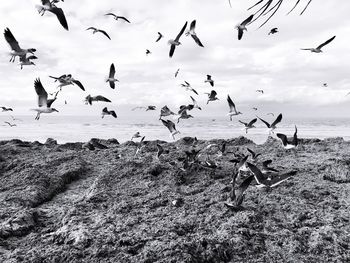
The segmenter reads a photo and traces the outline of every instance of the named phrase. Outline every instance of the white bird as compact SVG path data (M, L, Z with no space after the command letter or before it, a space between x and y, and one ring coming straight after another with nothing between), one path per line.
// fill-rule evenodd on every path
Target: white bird
M41 82L39 78L37 78L34 82L34 84L35 90L38 96L38 104L39 108L35 109L31 109L37 112L37 114L35 118L35 120L39 120L40 118L40 114L45 113L59 112L55 108L51 108L52 103L56 100L58 92L57 91L53 99L48 99L48 95Z
M4 35L5 39L10 46L12 51L11 51L10 55L11 54L10 62L14 62L16 56L19 56L20 58L27 55L29 53L33 54L34 56L34 52L37 50L33 48L26 49L22 49L19 45L19 44L8 27L4 31Z
M4 123L8 124L10 127L18 126L15 124L13 124L9 122L5 121Z
M215 90L213 90L209 93L204 93L208 95L208 99L207 104L211 101L220 100L216 97L217 93Z
M255 118L248 123L246 123L240 120L238 121L241 123L245 126L245 132L248 133L248 129L250 129L255 128L254 124L257 120L257 118Z
M90 93L85 99L85 103L88 104L92 105L93 100L94 101L99 102L97 101L106 102L111 102L110 100L105 97L100 95L95 96L91 96Z
M130 23L130 22L126 17L122 16L118 16L113 13L108 13L104 15L106 16L110 16L114 17L115 20L119 20L119 19L123 20L128 23Z
M179 33L176 37L175 40L172 40L172 39L167 42L171 45L169 53L169 57L172 57L174 53L176 46L177 46L181 45L180 38L184 32L187 26L187 20L183 27Z
M175 135L180 133L180 132L176 130L175 124L170 120L163 120L161 119L162 122L165 127L167 127L170 132L173 139L175 140Z
M99 29L98 29L94 27L90 27L85 30L93 30L93 34L98 33L98 32L101 33L107 37L107 38L111 40L110 36L106 33L106 31Z
M108 110L107 107L104 107L102 111L102 117L103 119L105 115L110 115L114 117L115 118L117 118L117 115L114 110Z
M174 111L173 113L166 105L162 107L161 109L160 116L160 120L161 118L162 117L166 117L171 115L175 115Z
M115 78L115 67L113 63L112 63L110 67L109 76L106 81L107 83L108 81L110 86L113 90L115 87L115 82L119 82L119 80Z
M207 79L203 82L208 82L213 88L214 86L214 79L213 81L211 75L207 75Z
M242 114L239 110L238 112L233 101L232 100L229 95L228 95L227 99L230 110L228 114L226 115L230 116L230 120L232 121L232 116L236 116L240 114Z
M240 24L236 26L236 28L238 31L238 40L241 40L243 35L244 31L247 31L246 25L252 21L254 15L251 15Z
M328 39L328 40L317 47L315 48L303 48L300 50L308 50L315 53L322 53L323 51L322 52L322 47L323 47L328 44L334 40L336 36L331 37L333 38Z
M184 80L184 84L180 84L181 86L186 88L186 90L191 91L198 95L198 92L196 90L192 88L189 82L185 81Z
M201 107L200 108L196 100L191 96L190 97L193 103L193 108L198 108L196 109L202 110Z
M78 87L84 91L86 90L80 81L73 78L71 74L65 75L65 74L59 77L49 76L51 78L55 79L55 83L57 80L60 84L59 83L58 88L62 89L62 87L69 85L74 85L74 84L78 86Z
M50 2L50 0L41 0L42 4L43 5L36 5L36 7L38 10L39 14L44 15L46 11L48 11L56 15L61 25L67 30L69 30L67 21L66 20L63 10L55 5L58 1L54 1Z
M186 36L191 35L191 36L194 40L199 46L204 47L197 35L196 36L195 30L196 24L196 20L193 20L190 25L190 27L189 31L185 34Z
M258 117L267 127L268 129L269 127L270 132L274 133L272 132L277 128L276 126L280 121L281 123L282 118L282 114L279 114L276 119L275 121L270 124L266 121L262 119L259 117Z
M297 132L297 128L295 125L295 132L293 136L292 140L288 140L287 136L283 134L279 133L276 134L278 138L280 138L282 142L283 147L286 149L291 149L297 147L298 143Z
M25 55L21 56L20 55L20 60L19 64L21 67L22 70L23 68L23 66L30 65L35 65L35 63L30 60L33 59L37 59L37 57L33 55L28 56L28 57Z

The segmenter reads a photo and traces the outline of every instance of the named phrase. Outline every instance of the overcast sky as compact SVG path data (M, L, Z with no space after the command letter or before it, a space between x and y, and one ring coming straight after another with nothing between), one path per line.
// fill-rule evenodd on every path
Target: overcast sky
M47 13L41 18L34 6L41 1L27 0L18 5L18 1L0 1L0 23L2 31L8 26L23 48L37 48L36 66L26 66L22 71L17 63L10 63L9 48L4 38L0 42L0 106L14 107L17 114L34 114L28 111L36 106L36 96L33 84L35 78L39 77L48 92L55 90L56 84L48 77L70 73L86 87L86 93L73 86L66 86L54 106L63 114L99 114L102 104L88 108L83 102L85 95L104 95L114 102L109 107L124 112L135 106L155 105L159 108L166 104L175 110L179 105L189 103L189 92L179 86L186 79L200 94L197 101L204 105L202 114L222 114L228 110L226 99L228 93L241 111L248 111L252 107L258 107L261 111L286 112L294 116L312 116L327 115L341 117L350 116L350 96L345 96L350 90L350 20L348 15L350 1L328 0L314 0L303 16L299 16L302 6L289 15L285 16L295 1L285 1L278 14L266 25L258 30L261 20L250 25L242 40L238 41L235 25L247 18L252 12L246 9L256 1L232 0L232 9L226 0L176 0L172 1L156 0L139 1L133 0L67 0L57 5L64 10L69 26L69 31L64 30L54 15ZM168 57L169 49L168 40L176 36L186 21L197 20L196 32L205 47L201 49L190 37L182 36L182 45L176 49L173 59ZM206 74L211 74L220 100L205 106L206 98L205 92L210 92L211 88L205 81ZM315 47L334 35L338 37L324 49L324 53L316 54L299 50L306 47ZM114 91L105 82L111 62L116 66L116 76L120 81ZM90 25L108 31L112 40L86 30ZM128 17L130 24L104 16L107 11ZM272 27L278 27L280 32L274 35L266 35ZM158 30L165 36L160 42L155 42ZM264 89L265 95L257 94L256 89ZM178 77L174 78L176 68L181 68ZM153 53L148 56L144 55L147 48ZM69 106L64 107L63 101L67 100ZM328 87L321 86L326 82Z

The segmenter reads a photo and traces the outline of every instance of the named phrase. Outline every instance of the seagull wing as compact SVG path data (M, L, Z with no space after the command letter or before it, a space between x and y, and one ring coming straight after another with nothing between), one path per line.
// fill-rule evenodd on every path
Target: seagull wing
M104 34L107 38L111 40L110 36L103 30L97 30L101 33Z
M175 45L171 45L169 53L169 57L172 57L174 53L176 45L175 47Z
M227 100L229 105L230 111L231 112L235 111L233 112L237 113L234 102L232 100L228 94Z
M236 201L235 199L236 206L240 206L243 201L244 193L247 189L254 178L255 177L251 175L249 176L243 180L243 181L235 191Z
M270 159L262 162L263 167L268 167L268 165L272 163L272 160Z
M59 21L62 26L67 30L69 30L67 21L66 20L63 10L60 8L54 7L48 10L55 14Z
M113 62L110 67L109 76L109 78L114 78L115 74L116 70L115 72L115 67Z
M257 118L256 118L252 120L248 123L248 126L250 126L254 124L257 120Z
M287 136L283 134L279 133L277 133L276 136L281 139L282 142L284 146L286 146L288 142Z
M163 37L161 33L159 31L158 33L158 37L156 41L157 42Z
M179 41L180 38L184 32L187 26L187 20L186 22L181 30L175 39L175 41Z
M193 31L195 30L196 24L196 20L193 20L190 25L190 30Z
M297 145L298 143L297 132L297 128L295 125L295 132L293 136L293 142L292 140L293 145Z
M271 124L272 127L276 125L280 122L281 122L282 118L282 114L279 114L275 121Z
M204 46L201 42L199 38L198 39L197 35L192 35L191 33L191 35L194 40L199 46L204 47Z
M13 35L9 28L6 28L4 32L4 36L9 45L10 45L11 49L18 52L22 50L21 49L17 41Z
M107 16L112 16L116 18L117 16L113 13L108 13L104 15Z
M260 170L259 168L258 168L254 165L250 163L247 163L247 165L249 169L253 174L255 179L258 184L265 184L263 183L264 179L264 176Z
M93 98L94 101L111 102L110 100L103 96L99 95L98 95L94 97Z
M96 28L94 27L90 27L85 30L96 30Z
M333 37L329 39L325 42L318 46L317 49L320 49L324 46L328 44L334 40L336 36L333 36Z
M244 26L251 22L254 16L255 15L251 15L240 24L243 26Z
M217 93L215 90L212 90L209 96L209 97L214 98L216 97Z
M197 91L196 90L192 88L191 91L192 91L197 95L199 95Z
M274 187L280 184L296 174L298 172L296 171L292 171L281 175L279 175L271 179L271 181L269 183L270 187Z
M38 106L40 107L44 106L49 107L47 104L47 99L48 95L41 82L39 78L35 80L34 83L35 90L38 96Z
M254 157L255 156L255 152L248 148L247 147L248 152Z
M85 89L81 82L77 80L72 80L72 82L78 86L80 86L78 87L84 91L85 91Z
M268 122L264 120L259 117L258 117L269 129L271 126Z
M249 124L244 122L240 120L238 121L246 126Z
M128 23L130 23L130 21L126 18L122 16L118 16L118 19L121 19L127 22Z
M109 113L115 118L117 118L117 115L115 111L113 110L109 111Z

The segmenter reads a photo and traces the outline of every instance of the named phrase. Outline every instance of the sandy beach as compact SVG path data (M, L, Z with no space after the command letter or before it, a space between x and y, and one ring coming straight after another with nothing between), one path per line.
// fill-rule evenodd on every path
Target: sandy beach
M350 262L350 214L349 207L350 203L349 142L336 138L322 140L314 139L301 139L296 152L284 150L279 141L269 138L265 144L257 145L243 137L226 140L226 154L219 157L217 147L206 148L210 144L224 142L217 140L194 142L193 138L183 138L175 142L147 141L139 153L135 156L137 144L133 142L119 144L117 140L91 140L94 150L88 150L88 144L78 143L56 144L55 140L48 140L45 144L16 140L0 141L0 262L13 262ZM297 174L270 190L258 189L254 180L248 188L241 208L233 210L223 205L229 198L234 164L228 161L240 154L247 154L247 147L261 154L256 165L267 159L273 160L272 166L281 171L297 170ZM185 170L181 169L186 150L201 150L198 163ZM202 166L206 158L216 160L218 167L214 169ZM161 144L166 152L157 159L157 143Z

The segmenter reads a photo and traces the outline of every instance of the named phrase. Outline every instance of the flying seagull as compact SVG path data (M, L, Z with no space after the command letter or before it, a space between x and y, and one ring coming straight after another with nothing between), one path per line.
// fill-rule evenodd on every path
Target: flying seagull
M259 109L255 107L251 108L255 111L257 111Z
M152 54L152 52L148 49L146 49L146 55Z
M240 24L236 26L236 28L238 31L238 40L241 40L243 35L244 31L247 31L246 25L252 21L254 15L251 15Z
M280 184L296 174L298 172L294 171L293 171L279 175L276 176L271 179L270 180L266 178L259 168L257 168L254 164L248 163L247 164L247 165L249 169L253 174L256 181L258 185L258 187L264 187L271 188L276 186Z
M115 67L113 63L112 63L110 67L109 76L106 81L107 83L108 81L110 86L113 90L115 87L115 82L119 82L119 80L115 78Z
M176 130L175 124L170 120L165 120L161 119L162 122L165 127L167 127L170 132L173 139L175 140L175 135L180 133L180 132Z
M280 121L281 123L282 118L282 114L280 113L275 120L275 121L270 124L266 121L262 119L259 117L258 117L267 127L268 128L271 130L269 131L273 133L273 131L277 128L276 126Z
M268 34L268 35L273 34L275 34L279 32L278 29L279 28L274 27L276 28L272 28Z
M211 75L207 75L207 79L203 82L208 82L213 88L214 86L214 79L213 81Z
M171 45L169 53L169 57L172 57L174 53L176 46L177 46L181 45L180 38L184 32L187 26L187 20L186 22L181 30L177 36L176 36L175 40L170 40L167 42Z
M323 87L328 87L328 83L323 83Z
M13 124L9 122L5 121L4 123L8 124L10 127L18 126L15 124Z
M191 96L190 97L193 103L192 106L193 104L193 108L198 108L196 109L202 110L201 107L200 108L196 100Z
M94 27L90 27L85 30L93 30L93 34L97 33L98 32L99 32L103 34L109 39L111 40L110 36L106 33L106 31L98 29Z
M93 105L92 104L93 101L99 102L97 101L106 102L111 102L111 101L103 96L99 95L95 96L88 95L87 97L86 95L85 102L87 104Z
M26 49L22 49L19 45L19 44L8 27L4 31L4 35L5 39L10 46L12 51L11 51L10 55L11 54L10 62L14 62L16 56L22 57L28 55L26 54L31 53L33 56L36 49L32 48Z
M134 138L140 138L141 136L140 132L136 132L131 138L131 142Z
M197 36L195 32L196 22L196 20L193 20L190 25L190 27L189 31L185 34L186 36L191 35L191 36L194 40L200 47L204 47L200 40Z
M156 42L160 41L161 39L162 37L163 39L163 35L159 32L158 33L158 39L157 37Z
M227 114L230 118L231 122L232 120L232 116L236 116L243 113L239 112L241 111L237 111L234 103L228 94L227 100L230 110L228 114Z
M166 105L161 108L160 118L161 120L161 117L167 117L165 116L175 115L174 111L173 113Z
M191 87L190 83L189 83L186 81L185 80L183 85L182 83L181 86L186 88L186 90L191 91L198 95L198 92L194 89Z
M62 9L57 7L55 4L58 1L54 1L50 2L50 0L41 0L42 5L36 5L36 7L39 13L42 17L44 15L46 11L50 12L56 15L61 25L67 30L69 30L68 28L68 24L65 17L64 13Z
M69 85L74 85L74 84L78 86L81 90L85 91L85 89L81 82L80 81L73 78L71 74L65 75L65 74L59 77L49 76L51 78L55 79L55 83L57 80L60 84L59 83L58 88L62 89L62 87Z
M248 129L255 128L254 124L257 120L257 118L255 118L248 123L246 123L240 120L238 121L241 123L245 126L245 130L246 134L248 133Z
M216 97L217 93L215 90L213 90L209 93L204 93L208 95L208 99L207 104L211 101L220 100Z
M249 157L249 155L247 155L239 159L236 159L238 158L228 161L232 163L238 164L237 166L238 172L244 172L248 171L248 167L246 165L247 161Z
M12 108L8 108L3 106L1 107L0 107L2 110L2 112L13 111L13 109Z
M322 53L323 51L322 52L322 47L323 47L328 44L334 40L336 36L331 37L333 38L328 39L328 40L317 47L315 48L303 48L300 50L308 50L315 53Z
M156 106L152 105L148 105L147 107L141 107L143 106L139 107L136 107L131 110L133 111L137 109L146 109L144 110L149 111L156 110Z
M298 143L297 132L297 128L295 125L295 132L292 139L290 140L288 140L287 136L283 134L279 133L276 134L278 138L280 138L282 142L283 147L286 149L291 149L297 147Z
M114 17L115 20L119 20L119 19L123 20L128 23L130 23L130 22L126 17L122 16L118 16L113 13L108 13L104 15L106 16L110 16Z
M20 56L20 63L19 63L21 67L20 67L22 71L23 67L23 66L28 65L35 65L35 63L30 60L33 59L37 59L37 57L33 55L31 55L27 57L27 55L22 55L24 56Z
M180 119L186 119L193 118L193 116L189 114L187 114L187 110L182 110L180 109L181 112L179 117L178 118L177 124L178 122L179 124Z
M255 177L251 175L247 177L236 187L236 180L237 174L233 176L231 193L230 194L230 200L229 202L225 202L224 205L231 209L235 210L239 209L244 199L245 192L254 178Z
M37 112L37 114L35 118L35 120L39 120L40 118L40 114L45 113L59 112L55 108L51 108L52 103L56 100L58 92L56 92L56 94L54 98L52 99L48 99L48 95L41 82L39 78L37 78L34 82L34 84L35 90L38 96L38 104L39 108L33 110Z
M114 110L108 110L107 107L104 107L102 111L102 117L103 119L105 115L110 115L114 117L115 118L117 118L117 115Z
M255 91L258 92L262 94L264 94L264 90L260 89Z
M180 69L181 68L178 68L174 75L176 79L177 75L178 76Z

